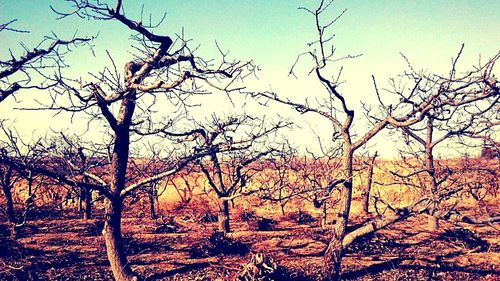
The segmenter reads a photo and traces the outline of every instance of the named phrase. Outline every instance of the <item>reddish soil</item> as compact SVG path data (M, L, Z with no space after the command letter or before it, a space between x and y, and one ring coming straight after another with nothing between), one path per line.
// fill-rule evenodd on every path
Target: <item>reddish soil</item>
M210 238L216 223L196 223L188 217L179 215L174 218L175 233L162 233L157 221L141 218L126 218L123 222L123 231L127 250L132 267L150 280L233 280L241 270L243 264L248 261L253 253L262 252L274 260L283 272L283 280L315 280L322 262L322 256L327 240L325 233L317 226L317 222L301 225L285 220L271 224L271 231L252 231L253 225L241 221L233 223L233 231L229 240L217 242ZM474 226L444 222L440 231L430 232L425 230L425 216L419 216L396 224L385 230L356 242L350 247L343 263L343 279L350 280L500 280L500 247L498 226ZM1 235L0 248L0 280L112 280L100 231L102 226L99 220L63 219L52 218L29 221L20 232L20 238L13 240Z

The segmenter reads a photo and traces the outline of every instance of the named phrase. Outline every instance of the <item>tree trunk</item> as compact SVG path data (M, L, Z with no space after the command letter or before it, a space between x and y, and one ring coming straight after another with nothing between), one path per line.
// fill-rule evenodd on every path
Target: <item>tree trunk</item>
M363 197L362 204L364 214L369 214L369 201L371 188L373 180L373 173L375 160L378 154L379 153L375 152L374 156L370 158L368 165L367 178L365 189L362 194Z
M30 199L33 194L32 193L32 187L33 183L32 174L30 170L28 173L27 179L28 183L28 197L29 195Z
M2 190L4 194L6 202L6 210L7 218L9 221L11 223L15 224L16 222L15 212L13 202L11 188L11 186L6 186L2 185Z
M327 229L327 204L326 200L323 204L322 210L321 225L322 229L325 230Z
M82 214L83 212L83 208L84 192L82 187L80 190L78 201L78 214Z
M9 225L10 229L10 236L14 239L16 239L18 235L17 231L18 229L16 225L17 221L15 214L15 211L13 203L11 188L11 186L8 186L2 185L2 190L4 194L6 202L6 212Z
M27 179L28 185L28 197L25 202L25 206L24 217L25 220L28 220L30 217L31 208L33 204L33 196L34 198L33 189L33 179L31 171L30 172L29 170Z
M352 168L354 149L353 151L349 136L344 136L344 143L342 159L342 170L345 171L344 177L344 182L341 186L340 193L340 199L339 203L340 209L336 221L333 233L333 236L329 243L324 255L323 276L324 280L340 280L341 263L344 252L343 241L346 231L352 198L352 182L353 168Z
M155 208L155 197L156 192L155 188L155 184L151 184L150 189L148 194L150 209L150 218L152 219L156 219L157 217L156 211Z
M112 199L106 198L105 207L105 222L102 234L105 240L106 250L111 269L115 280L121 281L138 280L138 277L134 274L129 265L126 253L123 244L121 232L121 215L122 201L119 199Z
M112 195L106 198L105 208L106 214L105 223L103 231L103 235L105 239L106 249L112 272L115 280L138 280L139 278L130 268L124 248L121 233L121 220L122 198L120 198L121 191L125 188L127 167L128 163L130 141L129 130L135 106L136 93L132 91L128 93L128 97L123 99L121 105L114 131L114 142L113 151L111 159L111 182L110 187Z
M340 280L341 260L342 260L343 252L342 242L338 239L334 238L330 242L325 252L324 259L323 273L322 280L327 281L335 281Z
M229 233L230 231L229 210L229 205L227 200L222 200L219 203L218 226L219 231L224 233L225 234Z
M429 215L428 218L428 229L434 231L439 230L439 218L437 216L433 215Z
M436 172L434 164L433 151L433 118L428 117L426 130L427 136L425 142L425 165L429 179L427 192L431 194L432 202L433 200L432 208L430 211L430 215L428 218L428 226L430 230L439 230L439 225L438 218L436 212L438 211L439 203L437 198L436 198L438 190L438 184L436 178Z
M92 190L86 189L87 188L82 188L81 193L82 191L82 205L83 219L87 220L92 218L92 201L91 203L92 197Z

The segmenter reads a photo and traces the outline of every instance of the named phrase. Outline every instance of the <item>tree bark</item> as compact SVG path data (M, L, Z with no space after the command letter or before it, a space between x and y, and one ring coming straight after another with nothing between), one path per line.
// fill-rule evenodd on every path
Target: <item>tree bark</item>
M428 228L431 230L439 230L439 220L436 213L439 206L438 198L436 198L438 189L438 184L436 178L436 172L434 163L433 146L433 128L434 130L433 122L433 118L428 117L426 127L426 132L427 134L425 142L425 165L429 179L428 186L428 193L431 194L432 202L433 202L432 207L430 211L430 215L428 218Z
M82 191L82 209L83 219L87 220L92 218L92 201L91 203L92 197L92 190L90 190L86 188L82 188L81 193Z
M333 236L324 254L323 279L326 280L340 280L341 261L344 254L343 241L346 231L352 198L352 193L353 157L354 151L351 144L350 137L347 132L344 136L344 143L342 159L342 170L346 172L344 173L345 181L341 186L339 206L340 208L333 232Z
M433 215L428 215L428 229L434 231L439 230L439 218L437 216Z
M155 197L156 192L155 188L155 184L151 184L150 189L148 193L149 202L150 208L150 218L152 219L156 219L157 217L156 211L155 208Z
M322 230L326 230L327 228L327 204L325 201L323 204L322 211L321 224Z
M229 210L229 205L227 200L221 200L219 203L218 225L218 227L219 231L224 233L225 234L229 233L230 231Z
M81 188L80 191L78 201L78 214L82 214L83 213L83 209L84 193L83 188Z
M14 206L12 197L11 186L6 186L2 185L2 190L4 194L6 202L6 210L7 218L11 224L12 223L15 224L16 222L16 220Z
M343 252L342 242L338 239L334 238L330 242L325 252L324 259L323 273L322 280L327 281L335 281L340 280L341 263Z
M106 198L105 209L106 215L103 233L105 241L107 254L113 275L115 279L120 281L139 280L139 277L133 272L128 263L127 256L123 246L121 231L121 221L122 199L120 196L121 191L125 188L126 178L126 174L129 156L130 137L129 130L135 106L136 93L132 91L127 98L122 101L118 115L117 122L114 126L114 142L113 151L111 159L111 182L110 187L112 195Z
M102 234L105 240L106 250L111 269L115 280L121 281L138 280L138 278L130 268L125 250L123 246L121 231L121 217L122 201L119 199L114 199L106 198L105 207L105 222Z
M364 214L369 214L369 201L371 188L373 180L373 173L375 160L378 154L379 153L375 152L374 156L370 158L368 165L367 177L367 181L365 187L365 188L362 194L363 197L362 204Z
M26 179L28 183L28 197L25 202L25 209L24 213L25 215L25 219L28 220L30 218L31 208L33 204L33 196L34 198L33 189L33 176L31 171L28 171L28 174Z

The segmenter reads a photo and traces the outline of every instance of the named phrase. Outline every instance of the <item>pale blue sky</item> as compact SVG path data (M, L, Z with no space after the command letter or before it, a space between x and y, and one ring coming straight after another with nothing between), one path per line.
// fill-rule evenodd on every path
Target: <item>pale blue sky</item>
M497 14L500 9L500 0L462 1L412 1L380 0L376 1L346 0L337 0L325 19L332 18L346 7L348 13L334 26L336 35L335 43L339 54L364 54L359 58L345 63L344 79L348 82L341 88L351 98L351 105L356 106L360 100L369 100L373 94L371 75L375 75L382 87L387 79L403 71L405 65L398 52L404 52L417 67L439 72L446 71L451 59L459 49L461 44L465 42L465 50L461 66L465 69L478 61L480 53L486 59L500 50L500 21ZM166 34L179 33L183 27L187 38L193 38L193 45L202 44L200 53L211 57L215 56L214 40L224 49L229 50L233 58L254 60L261 68L260 80L248 82L250 88L267 90L271 88L284 95L300 98L314 91L321 95L321 89L307 79L295 80L286 76L297 54L307 50L306 43L315 38L314 28L311 16L296 8L300 6L314 7L317 1L271 0L239 1L149 0L144 2L144 11L147 19L149 13L153 12L153 19L158 19L166 11L166 20L156 32ZM40 41L43 35L52 31L64 38L71 37L76 31L78 35L100 35L95 43L96 57L92 57L86 48L77 51L68 59L72 74L83 75L89 71L99 70L105 65L99 61L108 49L122 63L131 58L126 52L131 51L128 30L119 24L89 21L85 19L74 18L55 21L56 16L49 8L50 4L63 10L68 10L64 1L0 0L0 23L17 18L16 28L31 30L31 34L0 33L1 48L0 55L5 58L7 47L16 51L19 40L30 46ZM20 114L11 109L15 106L12 100L0 104L0 117L5 118L15 118L17 123L29 130L45 126L48 114L38 113L37 118L43 125L28 121L33 119L32 114ZM125 10L131 18L138 19L142 1L125 1ZM311 127L324 125L308 117ZM362 124L357 130L364 131ZM29 98L18 95L21 100Z

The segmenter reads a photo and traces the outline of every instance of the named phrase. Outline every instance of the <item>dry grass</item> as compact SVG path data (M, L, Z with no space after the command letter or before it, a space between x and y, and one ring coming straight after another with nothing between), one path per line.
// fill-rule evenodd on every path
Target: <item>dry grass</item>
M199 186L195 191L196 196L190 204L179 208L177 193L170 186L161 197L158 212L164 216L173 216L171 223L177 226L174 233L157 232L158 221L147 219L147 201L142 199L127 208L123 222L123 232L132 267L151 280L232 280L254 252L264 252L285 268L290 280L315 280L322 263L322 255L329 237L319 226L320 210L313 207L311 203L296 200L287 205L284 217L278 205L260 201L256 196L236 199L231 214L233 232L229 236L230 241L220 243L236 243L249 249L248 253L209 251L200 256L192 255L194 246L210 248L211 236L217 224L213 222L200 222L200 216L215 212L215 197L201 194L204 188ZM488 225L474 226L461 223L443 222L439 231L430 232L426 228L425 214L398 223L373 235L356 242L349 248L343 264L344 280L500 280L500 232L497 226ZM102 226L99 219L87 221L54 215L50 217L29 222L17 242L4 237L0 244L0 280L112 280L100 231ZM489 196L481 205L470 197L464 196L458 207L465 215L482 216L485 208L492 214L500 214L499 197ZM400 186L379 186L373 189L395 204L407 204L417 197L415 190ZM364 222L368 217L361 215L360 189L363 185L364 177L362 173L355 180L354 202L351 211L351 226ZM244 219L250 209L254 216L273 219L273 227L266 231L259 231ZM315 220L301 221L297 219L297 211L309 214ZM378 169L376 181L389 180ZM102 215L102 210L97 209L97 216Z

